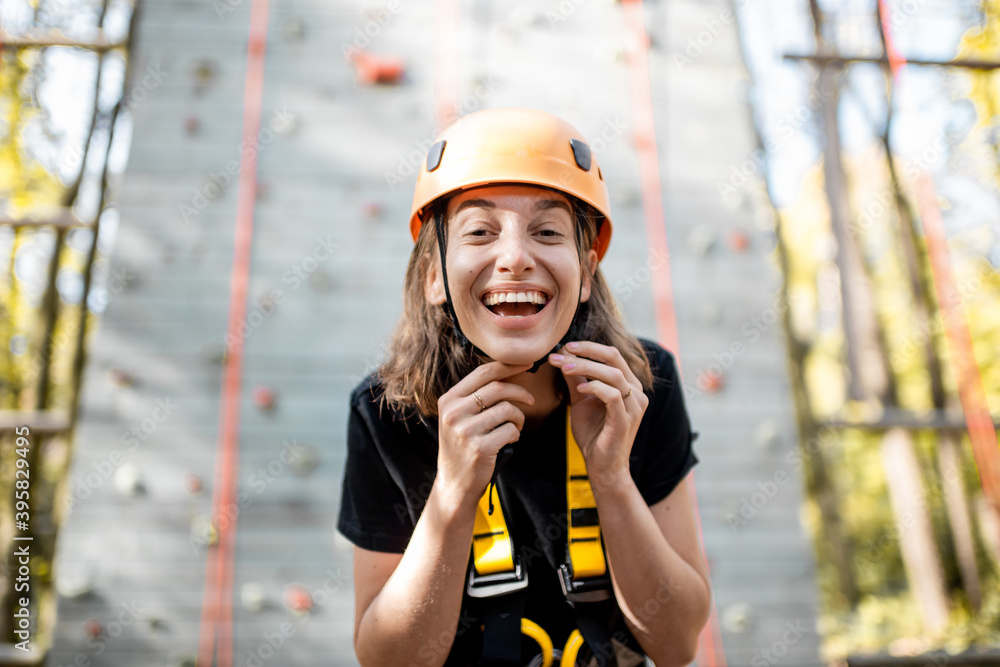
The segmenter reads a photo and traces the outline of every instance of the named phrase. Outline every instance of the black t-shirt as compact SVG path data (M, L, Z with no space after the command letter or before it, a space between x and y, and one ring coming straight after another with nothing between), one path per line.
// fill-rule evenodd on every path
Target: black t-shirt
M404 553L436 475L437 452L437 417L421 417L411 410L407 416L380 407L381 386L372 374L352 391L347 438L348 448L338 530L355 545L371 551ZM536 429L522 431L520 439L513 444L514 452L497 477L497 486L514 543L528 571L529 582L524 615L543 626L559 649L576 626L572 610L562 594L556 571L566 555L565 402ZM698 461L690 445L698 434L691 431L674 356L655 342L640 338L652 368L654 385L630 454L630 473L648 506L667 497ZM446 665L473 665L480 655L481 639L478 601L464 595L462 620Z

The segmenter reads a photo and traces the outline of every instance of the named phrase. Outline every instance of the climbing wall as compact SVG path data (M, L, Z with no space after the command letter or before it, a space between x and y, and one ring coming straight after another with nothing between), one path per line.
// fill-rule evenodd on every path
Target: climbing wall
M349 544L334 532L343 463L348 391L374 366L401 308L401 286L411 244L406 225L416 168L434 134L434 103L441 99L442 63L434 61L435 29L454 33L453 81L460 112L512 105L540 107L566 117L589 138L609 183L616 228L603 268L635 333L664 340L653 305L653 280L667 266L672 280L680 359L700 463L695 476L718 613L713 625L731 664L818 665L811 553L797 518L801 482L784 457L794 446L781 337L769 315L779 282L769 258L774 238L753 194L760 174L751 174L737 201L721 198L718 186L752 154L745 77L728 3L647 3L648 41L630 45L621 4L591 0L538 3L465 2L449 23L431 3L272 1L268 10L257 144L242 145L251 0L165 0L142 7L135 72L157 71L160 80L132 105L134 133L128 168L117 190L121 217L113 259L112 297L92 344L73 472L73 501L58 556L59 627L49 665L193 664L202 634L208 556L216 536L208 523L217 479L224 365L236 341L227 336L241 163L254 151L257 178L246 312L235 333L244 347L236 495L226 511L237 527L233 553L233 664L352 665L353 594ZM642 189L650 177L661 184L669 253L651 254ZM659 173L637 158L639 103L651 104ZM628 48L648 49L650 100L637 102ZM349 47L362 47L383 61L348 60ZM718 646L709 664L727 664Z

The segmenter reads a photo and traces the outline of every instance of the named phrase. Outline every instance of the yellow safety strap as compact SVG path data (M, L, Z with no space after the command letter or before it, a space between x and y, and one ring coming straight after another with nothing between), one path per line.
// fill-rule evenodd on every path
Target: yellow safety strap
M563 667L575 667L578 654L584 643L584 639L578 629L574 629L568 638L563 650L560 665Z
M596 520L596 504L587 472L584 458L572 432L569 408L566 412L567 497L568 529L568 544L571 572L573 580L602 576L606 573L606 563L602 547L600 527ZM593 516L593 525L574 525L574 514Z
M474 563L477 574L481 576L505 572L514 571L513 544L510 538L495 484L491 484L480 500L478 506L475 521L472 546ZM493 515L489 514L490 493L493 497Z
M583 456L572 433L570 411L566 407L566 427L568 542L571 571L574 580L603 576L606 572L606 563L602 547L600 526L594 520L593 525L580 525L580 518L574 525L574 509L578 515L596 517L596 502L593 495ZM509 534L503 511L495 485L490 485L479 501L475 521L473 540L473 559L476 572L479 576L514 571L514 546ZM490 494L493 498L493 515L489 514Z

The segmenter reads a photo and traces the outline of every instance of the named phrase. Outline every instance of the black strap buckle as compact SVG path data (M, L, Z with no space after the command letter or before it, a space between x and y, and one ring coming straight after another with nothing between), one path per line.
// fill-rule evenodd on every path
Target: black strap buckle
M475 598L485 598L503 595L526 588L528 584L528 577L526 568L524 568L520 555L514 553L514 570L510 572L505 572L488 575L477 575L474 564L470 562L467 589L468 596Z
M565 598L571 603L580 602L597 602L610 599L612 592L612 584L609 574L574 581L566 563L559 566L559 580Z

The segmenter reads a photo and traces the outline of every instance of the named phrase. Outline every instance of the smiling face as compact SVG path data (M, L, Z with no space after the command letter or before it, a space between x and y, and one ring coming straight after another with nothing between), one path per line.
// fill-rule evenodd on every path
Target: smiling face
M569 199L558 192L526 185L498 185L480 187L461 192L450 199L445 216L447 223L447 272L452 300L463 333L494 360L515 364L532 363L547 354L568 330L577 306L577 296L582 303L590 298L590 276L597 264L597 253L592 249L585 255L590 271L582 273L575 235L576 220ZM438 260L435 256L429 268L425 295L430 303L441 305L447 300Z

